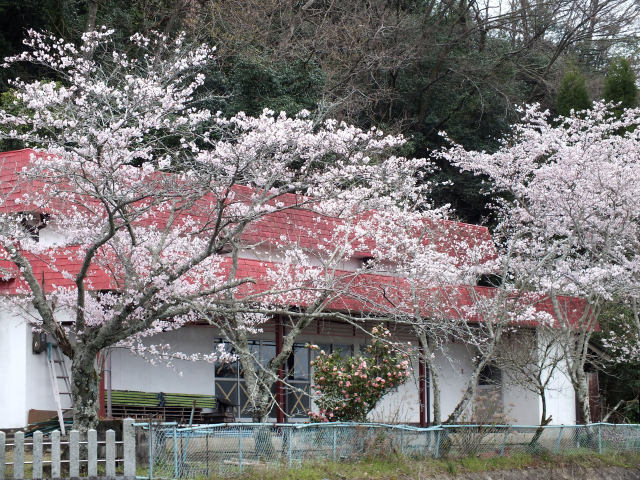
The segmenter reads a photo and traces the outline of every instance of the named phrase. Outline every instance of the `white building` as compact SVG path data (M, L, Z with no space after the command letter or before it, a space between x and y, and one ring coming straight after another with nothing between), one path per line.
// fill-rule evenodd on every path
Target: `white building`
M17 310L4 309L0 316L0 428L22 428L35 419L46 417L42 412L56 412L56 403L49 367L49 350L37 353L33 349L34 334L24 315ZM213 395L236 406L236 418L247 420L244 380L237 364L212 364L202 361L194 362L177 360L171 369L162 364L154 365L124 349L112 348L108 354L101 380L104 391L135 391ZM304 391L310 391L312 376L310 365L312 351L305 345L317 344L326 351L340 351L347 355L358 352L368 339L350 324L327 320L321 320L310 325L298 338L285 372L288 382ZM374 421L428 424L432 416L432 392L428 373L414 361L412 378L386 396L369 416ZM496 408L509 422L517 424L538 424L541 413L541 398L510 381L499 371L490 368L486 375L492 377L492 385L480 385L480 390L491 390L497 400ZM436 357L441 381L441 398L443 419L448 415L459 401L472 368L473 349L464 344L450 343L447 357ZM211 353L223 339L217 329L208 325L190 325L175 331L160 334L148 340L157 343L170 343L176 350L186 353ZM571 384L562 373L556 373L547 396L548 413L552 415L554 424L573 424L576 420L575 400ZM304 421L313 404L308 396L283 388L280 395L282 409L274 409L273 421ZM281 344L281 328L275 321L264 326L262 332L253 337L254 347L258 357L266 361L274 355ZM55 228L55 217L39 232L39 242L53 244L65 233ZM416 343L408 327L389 327L397 340ZM0 294L16 295L10 274L0 285ZM474 235L489 237L486 228L459 224L460 228ZM4 161L25 157L28 151L2 153ZM119 411L115 406L109 413L105 394L100 396L104 402L102 413L117 415ZM43 281L49 283L56 273L42 268ZM63 407L70 407L70 398L62 396Z

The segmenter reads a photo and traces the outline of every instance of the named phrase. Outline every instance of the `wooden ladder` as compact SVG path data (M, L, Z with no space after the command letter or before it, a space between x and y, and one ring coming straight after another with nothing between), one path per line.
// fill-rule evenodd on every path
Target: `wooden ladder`
M57 411L61 434L65 435L65 429L61 396L66 394L72 401L71 384L69 376L62 352L58 346L47 342L47 355L51 384ZM63 391L60 390L60 382L62 379Z

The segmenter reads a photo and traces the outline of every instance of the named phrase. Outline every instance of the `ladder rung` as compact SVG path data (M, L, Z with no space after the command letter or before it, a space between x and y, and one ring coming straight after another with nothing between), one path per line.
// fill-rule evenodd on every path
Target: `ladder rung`
M53 363L65 363L64 360L53 360Z
M69 377L67 376L56 376L56 378L61 379L65 379Z

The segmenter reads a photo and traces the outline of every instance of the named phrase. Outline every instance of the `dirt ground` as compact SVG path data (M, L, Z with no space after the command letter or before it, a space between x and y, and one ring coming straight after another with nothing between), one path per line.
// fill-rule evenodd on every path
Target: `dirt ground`
M424 477L415 480L448 480L452 479L461 480L576 480L640 480L640 467L631 469L616 467L587 468L574 465L569 465L555 468L526 468L515 470L511 470L480 472L468 473L453 475L439 475L431 477Z

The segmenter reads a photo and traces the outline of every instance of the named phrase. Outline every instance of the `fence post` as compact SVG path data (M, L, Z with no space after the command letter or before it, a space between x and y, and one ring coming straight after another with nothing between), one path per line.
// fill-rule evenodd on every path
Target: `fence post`
M601 424L598 424L598 453L601 454L602 454L602 439L601 428Z
M126 480L135 480L136 472L135 441L135 428L133 425L134 421L132 418L128 418L123 421L123 433L124 455L124 476Z
M333 455L333 460L336 461L337 455L337 437L336 426L332 427L332 433L333 431L332 439L333 443L332 447Z
M61 460L60 437L60 430L55 430L51 435L51 479L57 480L61 478Z
M556 444L555 452L556 456L559 452L562 435L562 432L564 427L562 426L560 426L559 431L559 433Z
M400 432L400 449L401 455L404 455L404 429L401 429Z
M439 458L439 450L441 434L441 430L437 430L436 433L436 441L434 451L434 458Z
M148 476L151 480L153 477L153 438L154 440L153 422L151 418L149 419L148 442L147 440L148 446Z
M97 431L94 429L89 429L87 432L87 473L89 478L93 478L97 477Z
M24 432L16 432L14 436L14 457L13 474L13 478L17 480L24 480Z
M69 475L71 479L79 478L79 430L71 430L69 437L69 463Z
M107 479L111 479L115 478L116 471L115 466L116 451L115 438L115 432L112 428L106 431L105 439L106 443L105 468L105 472Z
M292 466L292 454L293 448L292 450L293 437L295 430L292 426L285 431L288 431L288 464L290 469Z
M240 471L242 471L243 456L242 447L242 430L240 427L238 430L238 439L239 457L238 466Z
M508 435L509 433L509 428L506 428L505 435L504 435L502 444L501 449L499 455L500 456L502 457L504 454L504 452Z
M35 480L39 480L43 478L43 434L40 430L33 433L33 450L32 477Z
M431 440L432 432L430 431L426 431L425 434L426 435L425 442L425 453L424 451L425 457L428 456L429 448L431 444Z
M5 452L6 434L2 431L0 431L0 480L4 480L5 476Z
M174 478L178 478L178 460L177 439L177 427L175 424L173 427L173 441L174 463Z

